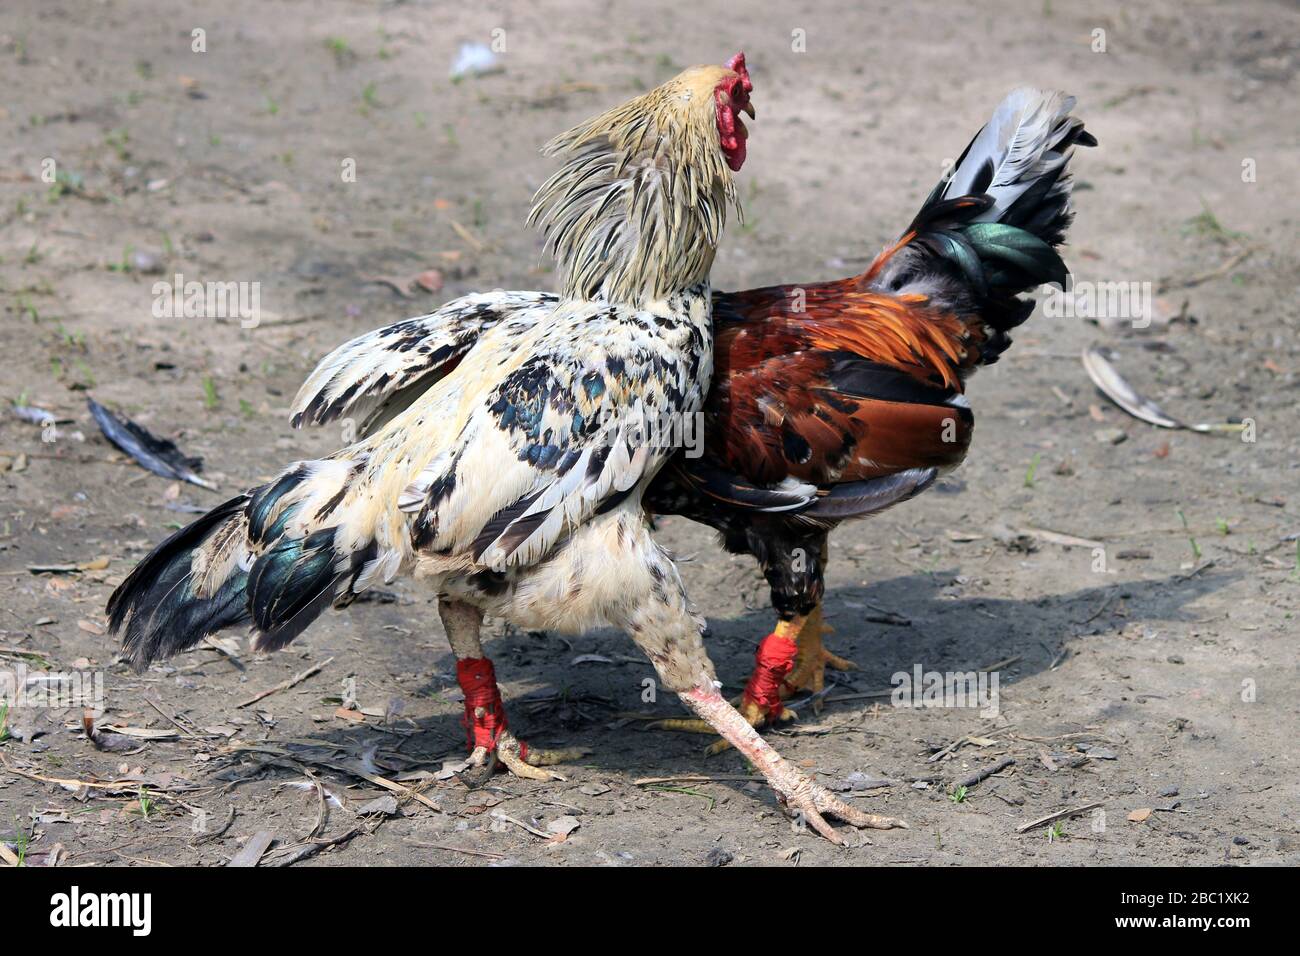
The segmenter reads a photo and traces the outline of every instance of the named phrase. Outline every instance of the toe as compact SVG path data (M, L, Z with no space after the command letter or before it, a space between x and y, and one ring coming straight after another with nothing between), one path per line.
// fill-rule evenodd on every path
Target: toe
M566 781L565 777L558 773L535 766L525 756L526 752L517 739L507 731L502 734L498 742L496 753L499 760L514 775L521 778L542 781Z
M677 732L699 733L713 735L718 731L705 721L691 718L670 718L655 721L647 725L647 729Z
M833 669L839 671L855 671L860 670L859 666L851 660L841 657L829 652L825 652L825 663Z

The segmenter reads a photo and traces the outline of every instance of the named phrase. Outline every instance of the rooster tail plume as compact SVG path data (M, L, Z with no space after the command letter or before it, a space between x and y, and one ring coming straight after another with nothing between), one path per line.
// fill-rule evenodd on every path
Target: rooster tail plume
M372 536L357 534L358 518L364 518L364 508L346 508L344 502L361 462L331 459L296 464L274 481L225 502L159 544L116 589L107 605L110 631L123 637L123 656L139 668L192 647L209 635L234 626L252 625L258 650L273 650L288 644L330 604L341 606L354 598L362 572L374 569L378 549Z
M1010 345L1009 330L1021 324L1033 312L1033 302L1018 297L1045 283L1064 286L1068 270L1055 248L1061 244L1073 217L1069 163L1074 146L1093 146L1098 142L1071 113L1076 100L1060 92L1021 88L1009 94L929 196L899 242L878 257L863 278L869 287L896 294L919 293L947 311L972 316L983 327L981 364L990 364Z

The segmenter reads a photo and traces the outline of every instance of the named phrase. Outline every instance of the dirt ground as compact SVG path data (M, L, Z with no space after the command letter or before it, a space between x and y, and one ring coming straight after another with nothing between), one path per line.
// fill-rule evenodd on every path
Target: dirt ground
M983 3L918 11L911 4L834 2L797 14L773 5L655 2L477 4L359 0L227 0L181 6L156 0L10 0L0 21L0 373L4 399L70 418L53 436L5 411L0 415L0 670L101 673L109 724L126 733L89 741L78 709L11 708L0 748L0 838L28 864L224 864L266 831L270 863L452 865L1297 864L1296 661L1300 453L1295 97L1300 11L1286 2ZM463 757L460 693L431 595L407 580L347 612L327 614L285 653L253 657L239 634L135 676L103 630L105 598L152 545L220 495L148 475L104 441L85 409L88 394L202 457L224 493L339 446L339 432L293 433L285 407L313 363L340 341L474 290L552 287L537 237L521 225L530 194L551 168L535 148L568 125L698 62L719 62L741 47L748 54L758 115L741 181L748 223L729 227L713 278L727 289L852 274L903 228L939 174L1007 90L1023 82L1068 89L1102 146L1076 156L1078 217L1065 255L1078 280L1152 283L1151 327L1036 314L1000 364L977 375L969 389L979 426L969 461L934 492L834 535L827 593L832 648L856 661L819 716L809 708L770 737L781 752L867 809L907 819L911 830L873 831L847 851L793 828L735 754L704 759L705 738L649 731L637 716L682 713L672 695L641 700L651 667L621 633L569 637L496 628L490 644L516 730L535 745L591 748L553 784L498 777L490 790L469 792L441 769ZM773 619L754 563L720 553L707 529L673 518L661 528L712 628L710 651L728 687L740 686ZM1078 359L1088 343L1106 344L1137 389L1186 422L1254 421L1256 441L1159 429L1127 416L1093 389ZM891 674L993 668L1000 677L1000 713L890 706ZM185 279L260 283L261 318L155 318L153 284ZM462 41L491 42L500 28L504 71L451 83L449 67ZM961 792L958 780L1009 756L1015 763ZM246 707L236 705L316 665L320 672ZM430 269L442 274L440 290L393 288ZM1056 825L1021 826L1051 813L1094 806Z

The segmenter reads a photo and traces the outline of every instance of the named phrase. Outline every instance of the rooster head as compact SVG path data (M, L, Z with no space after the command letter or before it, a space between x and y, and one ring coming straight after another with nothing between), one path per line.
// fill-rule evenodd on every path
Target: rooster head
M536 193L529 221L542 227L558 260L565 294L586 299L602 296L635 303L693 286L707 277L730 204L740 209L734 176L745 161L748 132L739 114L756 115L749 98L753 88L742 52L723 65L692 66L651 91L612 108L553 139L543 151L564 160L561 167Z

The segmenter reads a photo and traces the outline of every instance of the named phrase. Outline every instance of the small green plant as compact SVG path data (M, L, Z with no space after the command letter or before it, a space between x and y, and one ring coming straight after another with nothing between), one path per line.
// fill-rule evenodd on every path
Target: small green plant
M955 804L961 804L966 800L969 791L967 786L963 785L957 787L949 793L949 799Z
M149 795L147 790L142 787L138 793L138 804L140 813L143 819L148 820L151 812L155 809L156 804Z
M25 865L25 858L29 848L30 838L26 830L21 826L15 817L15 855L18 861L17 866L21 866Z
M1202 555L1202 551L1194 536L1191 534L1189 525L1184 513L1181 509L1177 509L1177 513L1184 529L1188 535L1188 540L1192 549L1194 560L1200 561Z
M133 250L132 246L128 245L123 248L121 260L115 263L110 263L106 266L109 271L116 272L123 274L128 274L132 272L131 257Z
M1041 460L1041 453L1035 453L1030 463L1024 478L1024 486L1032 489L1035 485L1035 480L1036 472Z
M211 375L204 377L203 381L204 405L209 411L214 410L219 406L220 400L215 383Z
M361 94L362 101L368 108L375 109L379 108L380 104L377 98L376 84L372 82L364 87Z
M271 116L276 116L279 111L279 104L268 94L264 94L264 105L266 113Z
M1048 829L1047 834L1049 843L1055 842L1065 836L1064 827L1064 821L1057 821Z
M96 385L96 381L92 372L89 366L83 359L78 358L74 360L81 375L81 384L88 388L92 388Z
M30 247L24 258L24 264L33 265L39 263L43 256L39 249L35 240Z
M337 37L331 37L326 40L326 47L333 55L340 66L353 56L353 52L349 44L345 39Z
M64 195L78 192L84 188L84 179L80 174L63 169L58 169L55 174L55 180L48 188L46 194L47 201L53 203Z
M1238 240L1245 238L1243 233L1227 229L1222 224L1216 215L1204 200L1202 200L1202 212L1190 219L1189 224L1194 232L1200 235L1212 238L1222 243Z
M120 161L126 161L130 155L127 145L129 141L129 132L125 129L120 128L112 131L105 135L105 143L113 149Z
M1230 535L1230 527L1227 521L1221 517L1216 519L1216 526L1220 533L1225 536Z
M0 743L8 740L10 736L7 723L8 713L8 702L0 702Z

